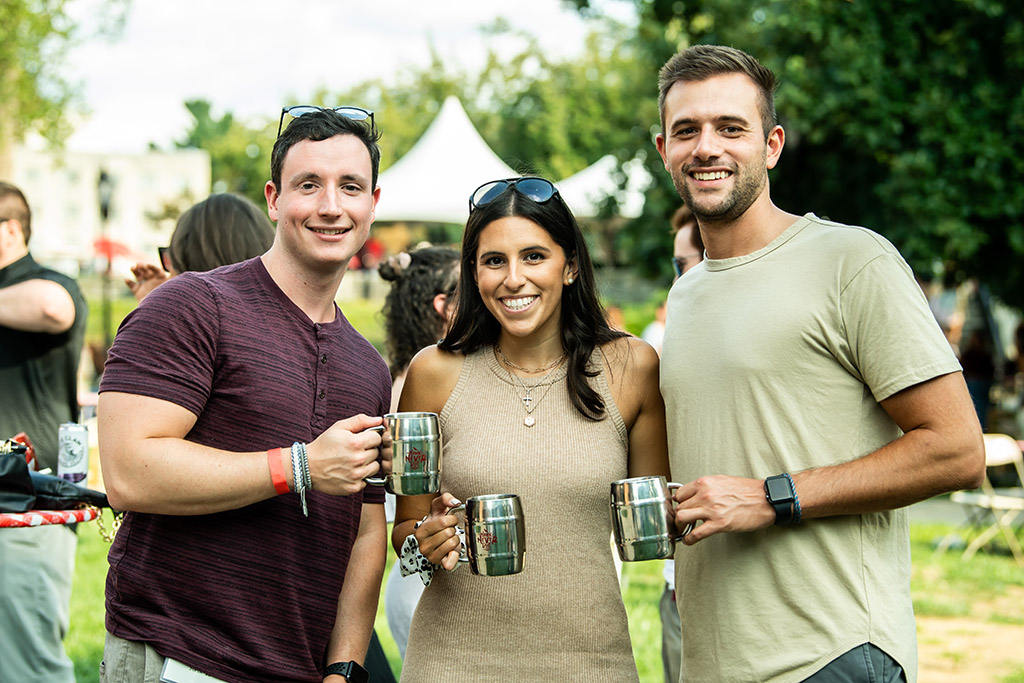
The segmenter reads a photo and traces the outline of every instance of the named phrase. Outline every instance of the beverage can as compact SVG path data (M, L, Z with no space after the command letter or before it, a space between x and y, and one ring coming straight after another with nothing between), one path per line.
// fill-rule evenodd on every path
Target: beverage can
M86 425L68 422L59 425L58 440L58 476L74 483L79 483L85 480L88 472L89 448L88 430Z

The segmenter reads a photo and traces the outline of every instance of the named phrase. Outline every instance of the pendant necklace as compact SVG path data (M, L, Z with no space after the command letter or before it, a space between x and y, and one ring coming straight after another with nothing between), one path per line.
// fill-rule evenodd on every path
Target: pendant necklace
M542 394L535 399L531 393L546 380L561 364L567 354L563 352L561 356L548 366L535 370L528 370L517 365L508 360L496 345L495 350L504 363L525 372L541 372L547 370L547 373L532 385L527 385L523 378L517 375L507 368L505 369L513 380L513 387L523 404L526 414L523 421L524 427L532 427L537 423L532 414L553 386L554 382L548 384ZM521 395L515 383L524 389Z

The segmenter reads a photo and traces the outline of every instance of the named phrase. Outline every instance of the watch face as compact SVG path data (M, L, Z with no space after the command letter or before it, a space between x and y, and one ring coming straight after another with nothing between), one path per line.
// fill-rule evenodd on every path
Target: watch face
M766 480L768 499L774 502L779 502L793 499L793 493L790 485L788 481L785 477L771 477Z

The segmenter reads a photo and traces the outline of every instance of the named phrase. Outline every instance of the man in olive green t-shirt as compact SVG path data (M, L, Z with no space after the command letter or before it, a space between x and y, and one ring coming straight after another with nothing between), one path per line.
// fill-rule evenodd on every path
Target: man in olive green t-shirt
M916 636L909 590L910 558L906 505L944 492L979 485L985 468L981 431L957 362L907 264L889 242L870 230L787 213L772 205L767 173L779 160L786 136L774 117L775 76L744 52L718 46L694 46L674 56L660 71L661 132L656 144L680 194L696 216L706 249L706 260L679 279L670 292L660 382L666 405L673 479L686 483L676 493L678 527L699 523L676 553L676 585L683 632L683 680L707 682L916 681Z

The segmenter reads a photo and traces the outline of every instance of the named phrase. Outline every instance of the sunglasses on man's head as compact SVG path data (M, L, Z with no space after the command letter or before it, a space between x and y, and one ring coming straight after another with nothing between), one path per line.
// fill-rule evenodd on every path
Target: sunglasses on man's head
M479 186L471 195L469 199L469 208L471 212L476 208L489 204L511 188L521 195L539 203L544 203L558 195L558 191L554 184L544 178L528 176L491 181Z
M283 121L286 114L293 118L297 118L304 115L320 111L332 111L340 115L350 119L360 121L369 119L371 134L376 134L373 112L362 108L348 105L335 107L322 107L314 105L294 105L282 108L277 137L280 137L283 127Z

